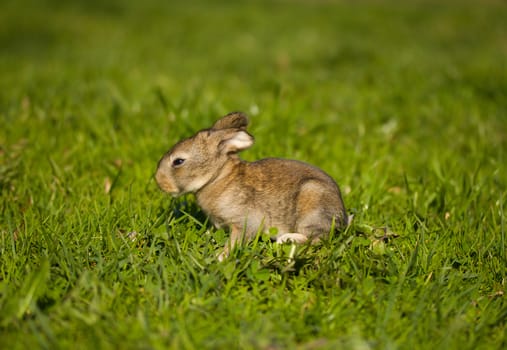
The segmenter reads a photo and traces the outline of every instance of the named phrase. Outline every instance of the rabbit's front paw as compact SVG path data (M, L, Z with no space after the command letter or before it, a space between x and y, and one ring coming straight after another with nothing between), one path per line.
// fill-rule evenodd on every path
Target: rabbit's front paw
M228 250L226 249L224 249L221 253L217 255L217 258L219 262L222 262L228 258L229 254Z

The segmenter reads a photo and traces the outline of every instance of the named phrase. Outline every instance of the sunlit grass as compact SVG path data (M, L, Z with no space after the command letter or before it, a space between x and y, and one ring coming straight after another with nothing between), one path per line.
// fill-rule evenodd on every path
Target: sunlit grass
M507 24L507 7L501 1L400 2L264 1L253 3L188 1L179 5L153 1L69 2L5 1L0 8L0 348L176 348L347 349L380 348L499 349L507 346L505 289L507 262L505 211L506 187ZM274 245L263 236L233 252L229 260L218 264L216 257L227 240L227 232L211 227L191 196L172 200L159 191L152 177L158 160L171 145L234 109L251 115L251 129L257 143L242 155L248 161L270 156L300 159L324 168L340 184L349 214L355 214L351 227L316 246L298 246L291 260L291 245Z

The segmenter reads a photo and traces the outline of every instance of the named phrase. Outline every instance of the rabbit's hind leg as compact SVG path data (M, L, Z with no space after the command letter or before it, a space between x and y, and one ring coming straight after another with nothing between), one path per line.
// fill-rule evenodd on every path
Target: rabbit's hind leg
M284 234L280 234L275 237L275 242L278 243L288 243L288 242L301 244L306 242L308 240L308 236L298 233L282 233Z

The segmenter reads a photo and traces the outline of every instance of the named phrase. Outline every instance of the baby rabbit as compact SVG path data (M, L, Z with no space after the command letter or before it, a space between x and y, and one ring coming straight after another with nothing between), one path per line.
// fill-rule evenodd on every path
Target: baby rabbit
M252 238L259 232L274 227L278 229L277 242L291 241L301 243L309 240L316 241L331 231L332 227L341 228L345 227L348 220L339 188L333 179L321 170L299 161L274 158L268 158L253 162L247 162L240 159L237 153L252 146L255 140L246 130L249 118L241 112L233 112L220 119L210 128L199 131L193 136L177 143L159 161L155 177L160 189L175 196L194 192L198 204L217 228L227 227L230 231L230 242L218 259L223 260L235 244Z

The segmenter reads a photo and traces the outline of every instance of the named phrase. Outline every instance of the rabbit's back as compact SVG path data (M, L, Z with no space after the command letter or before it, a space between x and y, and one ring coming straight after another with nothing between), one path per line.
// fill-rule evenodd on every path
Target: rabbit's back
M274 158L269 158L250 163L241 161L232 168L231 172L202 192L197 194L197 198L201 207L208 213L215 224L219 227L226 224L241 225L253 234L261 228L266 229L274 226L281 232L299 232L311 229L316 231L329 230L334 219L338 228L345 219L345 212L339 189L333 179L321 170L308 164L299 161Z

